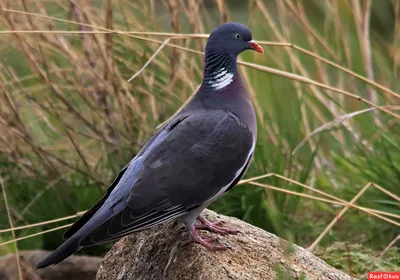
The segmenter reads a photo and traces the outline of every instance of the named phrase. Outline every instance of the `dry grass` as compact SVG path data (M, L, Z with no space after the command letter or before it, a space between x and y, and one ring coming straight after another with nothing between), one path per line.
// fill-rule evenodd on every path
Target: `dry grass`
M10 208L8 202L6 190L4 182L2 178L0 176L0 184L2 189L5 205L7 210L7 214L9 221L13 238L13 242L15 247L16 254L15 254L17 262L17 264L19 279L21 280L23 279L20 261L20 257L19 253L18 246L16 238L15 231L13 224L13 220L10 212Z

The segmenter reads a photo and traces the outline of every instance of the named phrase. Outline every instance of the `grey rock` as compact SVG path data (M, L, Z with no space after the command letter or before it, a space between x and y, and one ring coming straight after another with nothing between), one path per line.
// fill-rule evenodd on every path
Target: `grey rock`
M224 251L209 251L203 247L196 244L185 244L188 239L187 230L178 222L171 222L152 229L128 236L117 242L103 260L95 280L155 280L159 279L182 280L189 279L216 280L233 279L237 280L276 279L278 270L294 279L321 279L336 280L355 279L342 272L328 265L322 260L303 248L289 243L270 233L232 217L227 217L207 210L203 213L209 220L214 221L220 220L224 221L224 226L237 229L242 232L237 235L219 236L218 241L231 247ZM216 236L205 231L200 234L205 237Z

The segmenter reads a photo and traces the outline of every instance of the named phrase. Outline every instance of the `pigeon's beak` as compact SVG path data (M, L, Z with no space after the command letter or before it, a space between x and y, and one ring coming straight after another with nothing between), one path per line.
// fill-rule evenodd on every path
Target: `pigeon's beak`
M261 46L253 40L252 40L248 42L250 46L250 48L260 53L264 53L264 50L262 46Z

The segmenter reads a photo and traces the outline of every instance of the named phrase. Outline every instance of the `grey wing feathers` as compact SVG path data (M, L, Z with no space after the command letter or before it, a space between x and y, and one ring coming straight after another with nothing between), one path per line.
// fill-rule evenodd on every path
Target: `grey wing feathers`
M64 232L63 239L68 239L84 226L98 211L103 205L109 197L112 192L117 185L121 188L121 184L129 185L128 188L132 187L134 180L130 180L126 178L121 182L123 176L130 166L135 160L136 158L141 156L148 147L154 143L154 142L163 131L162 129L159 129L144 146L134 159L127 165L123 168L108 188L106 194L98 201L87 211L69 228ZM131 171L127 173L135 173Z
M117 176L107 190L106 194L98 201L88 210L70 227L64 232L63 239L68 239L80 229L101 207L109 196L112 191L117 185L119 181L124 174L128 167L124 167Z
M144 150L138 160L142 166L135 176L136 180L131 188L127 199L123 201L124 208L87 234L81 240L80 245L85 246L114 240L133 232L142 230L183 215L191 210L200 206L216 195L221 189L234 181L238 176L237 171L248 163L249 155L253 146L253 137L248 128L233 114L225 111L218 110L198 113L180 118L165 127L163 132L158 134L161 139L154 140L155 145L148 146L149 153ZM111 195L110 200L121 201Z

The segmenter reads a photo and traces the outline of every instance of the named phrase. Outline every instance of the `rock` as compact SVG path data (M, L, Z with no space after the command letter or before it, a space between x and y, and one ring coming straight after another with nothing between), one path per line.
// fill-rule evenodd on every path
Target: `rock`
M75 255L70 257L64 261L52 267L49 267L36 271L34 266L51 252L39 250L35 250L33 251L20 251L20 262L24 280L58 280L62 279L75 280L80 280L84 279L86 280L95 279L96 273L99 267L102 258L96 257L83 256ZM14 254L10 254L2 257L0 257L0 280L18 280L19 278L17 263L16 258Z
M197 244L184 244L188 237L187 231L181 223L174 221L155 228L128 236L117 242L103 260L95 280L154 280L163 279L180 280L191 279L214 280L235 279L239 280L276 279L278 274L284 277L279 279L302 279L325 279L336 280L355 279L342 272L328 265L323 261L303 248L296 245L292 245L276 236L254 226L248 224L235 218L219 215L214 212L206 210L204 214L211 221L221 220L225 222L224 226L237 229L241 231L238 235L218 236L218 241L231 247L223 251L210 251ZM217 236L202 230L200 234L204 237Z

